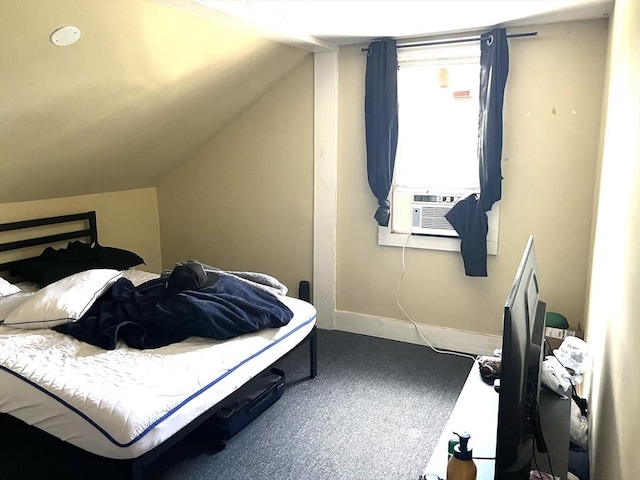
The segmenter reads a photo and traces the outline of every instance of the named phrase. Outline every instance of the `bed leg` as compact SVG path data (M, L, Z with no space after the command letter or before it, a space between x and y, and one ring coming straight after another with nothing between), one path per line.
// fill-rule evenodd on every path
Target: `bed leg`
M317 329L315 325L312 330L309 342L310 364L310 378L315 378L317 374Z

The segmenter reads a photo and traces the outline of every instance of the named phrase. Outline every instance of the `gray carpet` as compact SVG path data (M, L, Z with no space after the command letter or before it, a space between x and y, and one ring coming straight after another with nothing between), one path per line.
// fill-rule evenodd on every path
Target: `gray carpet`
M342 332L318 330L318 377L308 380L308 348L304 346L277 364L286 372L287 386L283 397L257 419L229 441L224 450L213 455L208 453L211 445L201 430L189 437L147 468L145 478L152 480L207 480L287 479L342 480L369 478L417 480L427 463L471 366L471 359L436 354L426 347ZM126 478L126 470L109 464L95 465L95 458L84 459L98 469L89 477L85 477L80 470L62 466L54 459L61 458L67 463L80 464L72 450L52 454L48 445L32 449L34 439L13 437L14 441L28 442L20 447L11 442L2 453L0 472L2 478L38 479L45 478Z
M282 398L229 442L225 450L212 456L201 454L182 461L178 458L166 459L150 469L150 478L159 480L208 479L243 480L248 478L339 480L370 478L390 479L417 479L422 472L442 431L471 365L471 360L452 356L436 354L426 347L335 331L319 330L318 335L318 377L308 380L308 349L303 347L277 365L287 373L287 388Z

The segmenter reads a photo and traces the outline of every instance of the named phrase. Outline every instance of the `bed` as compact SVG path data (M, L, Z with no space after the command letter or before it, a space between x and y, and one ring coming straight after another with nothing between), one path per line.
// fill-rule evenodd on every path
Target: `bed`
M132 479L143 479L145 467L215 414L222 401L254 377L270 369L273 364L301 345L308 343L310 378L317 374L316 311L310 303L305 282L301 282L300 298L282 296L277 299L294 314L287 324L278 328L267 328L225 340L195 337L153 349L136 349L120 341L114 350L107 350L54 330L47 324L28 329L0 324L0 414L11 416L40 429L65 442L102 457L130 462ZM12 232L12 240L0 244L0 253L75 239L88 239L91 244L98 244L95 212L0 224L0 233ZM14 234L52 225L72 225L73 230L49 235L16 240ZM122 274L135 285L145 285L158 276L139 270L127 270ZM23 289L18 295L37 295L32 285L17 283ZM0 271L10 271L21 259L0 263Z

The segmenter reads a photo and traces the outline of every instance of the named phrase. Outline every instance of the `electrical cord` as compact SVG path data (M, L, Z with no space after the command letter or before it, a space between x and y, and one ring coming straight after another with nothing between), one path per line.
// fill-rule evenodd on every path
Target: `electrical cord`
M439 349L433 346L423 334L420 329L419 325L413 319L404 309L399 300L398 295L405 273L405 251L407 242L411 235L410 233L406 235L402 248L402 272L395 291L395 299L396 303L404 315L415 327L417 332L423 341L435 352L441 354L447 354L472 359L475 363L479 357L468 354Z
M537 460L535 453L535 448L533 442L532 445L532 455L535 467L535 472L536 470L540 479L541 479L545 478L542 473ZM550 471L549 473L552 477L554 479L559 478L554 475L552 466L551 459L549 452L547 451L546 453Z
M551 460L550 453L547 451L546 453L549 465L550 472L552 476L554 479L556 478L554 474Z
M537 460L535 453L535 446L533 442L532 445L532 456L533 458L536 471L537 471L540 478L543 478Z
M550 473L554 479L556 478L553 471L553 468L549 450L544 439L541 426L538 423L539 437L534 435L535 442L532 446L533 457L536 468L540 475L540 471L535 454L535 450L534 445L538 446L538 451L546 453L549 467ZM531 404L533 418L538 420L533 421L539 421L540 417L540 412L538 403L534 395L533 400L534 400Z
M533 444L532 445L532 455L534 462L536 471L538 472L538 476L542 479L546 477L542 473L537 460L535 453L535 448ZM549 474L555 479L557 478L554 474L550 455L548 451L546 453L550 471Z

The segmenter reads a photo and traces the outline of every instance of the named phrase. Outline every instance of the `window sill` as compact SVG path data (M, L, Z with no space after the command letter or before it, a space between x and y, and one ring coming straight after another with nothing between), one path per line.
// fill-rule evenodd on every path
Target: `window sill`
M421 249L460 252L460 239L457 237L442 237L422 235L414 235L399 233L392 233L388 227L378 227L378 245L387 246L401 247ZM487 240L487 251L488 255L497 255L497 241L493 241Z

